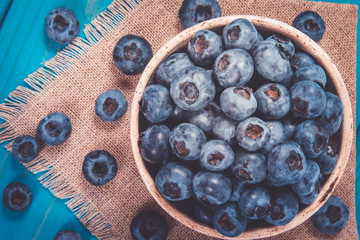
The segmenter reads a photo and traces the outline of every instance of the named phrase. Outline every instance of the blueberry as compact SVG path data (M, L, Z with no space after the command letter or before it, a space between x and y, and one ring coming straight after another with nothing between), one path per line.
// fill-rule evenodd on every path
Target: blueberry
M18 182L14 182L9 184L8 184L3 191L3 202L6 207L10 210L12 211L19 212L26 210L30 205L32 201L32 195L31 191L25 184Z
M307 158L316 158L323 154L326 149L328 142L329 137L327 131L323 129L321 125L318 121L312 120L307 120L296 127L293 138L301 147L304 153Z
M187 120L186 111L182 109L177 106L175 106L172 112L167 120L167 123L171 125L177 125L183 122L186 122Z
M169 90L163 85L157 84L152 84L147 86L142 94L142 98L139 102L140 110L148 121L152 123L159 123L165 121L171 114L173 110L173 105L169 94Z
M343 105L340 99L337 95L334 94L329 92L325 92L326 98L326 106L324 111L320 117L319 121L322 126L329 134L329 136L331 136L336 133L339 129L340 128L343 116Z
M160 169L157 174L155 180L156 186L162 195L164 197L170 201L179 201L183 200L188 199L192 196L192 188L191 184L193 179L193 175L191 171L186 167L173 162L166 162Z
M208 1L200 0L184 0L180 8L179 12L179 16L180 22L183 28L185 29L190 27L201 22L211 19L219 17L221 17L221 10L219 5L216 0L206 0Z
M272 43L277 47L280 54L285 58L290 59L295 53L295 47L291 41L291 40L284 36L277 34L273 34L264 41L266 41Z
M270 135L269 139L261 150L262 153L265 154L268 152L278 143L285 141L285 130L281 122L277 121L268 121L270 122L266 122L266 123L270 129Z
M221 108L220 107L216 102L212 101L203 109L198 111L187 111L186 114L189 123L191 123L197 126L206 133L208 133L212 131L215 119L221 112Z
M315 160L318 164L320 168L321 173L324 175L328 175L334 170L338 160L339 154L339 144L338 139L336 136L332 136L329 140L328 144L323 154L322 154L317 158Z
M286 140L290 140L292 137L296 127L297 127L297 125L303 121L300 122L299 119L294 118L292 115L293 114L289 114L284 117L285 118L280 119L280 121L284 127L284 131L285 137Z
M100 186L105 184L113 179L117 175L118 166L114 157L109 152L102 150L97 150L91 152L87 154L84 160L82 168L84 177L93 185Z
M267 83L258 88L254 94L257 102L257 110L262 117L266 119L279 119L283 117L290 111L291 105L291 101L289 93L286 87L280 84L274 83Z
M213 127L212 131L214 139L218 139L223 140L232 146L237 145L235 131L238 124L238 122L226 116L226 115L222 113L215 118Z
M124 115L128 107L128 104L125 97L121 91L114 89L105 92L99 95L96 100L95 107L95 111L97 116L101 119L105 121L109 121L112 122L117 120Z
M196 173L193 179L192 184L193 191L197 199L206 205L221 205L225 203L230 199L232 191L232 183L230 179L221 173L217 173L204 171L199 171L201 172Z
M320 181L316 186L316 188L310 193L305 195L297 194L297 196L299 200L302 204L304 204L308 205L314 202L317 198L321 189Z
M180 70L176 77L171 83L170 88L170 94L175 104L179 107L185 110L193 111L197 111L202 109L206 107L210 101L212 101L215 95L215 86L213 82L212 78L209 72L204 69L200 67L191 67Z
M251 89L247 87L243 87L230 87L225 89L222 93L220 97L220 106L222 110L226 115L232 119L239 121L243 120L251 116L256 110L257 106L257 102Z
M273 187L282 187L287 185L289 183L281 181L274 178L267 172L267 173L264 183L266 186Z
M249 51L253 48L257 41L258 37L257 31L255 27L249 20L240 18L240 19L235 20L230 23L224 27L223 32L224 43L226 48L227 49L234 48L238 48L243 49L247 51Z
M237 178L248 183L253 184L260 183L265 179L267 171L266 166L266 157L262 154L258 152L248 152L241 150L237 150L235 153L235 159L231 167L232 171Z
M225 88L230 87L244 86L249 81L253 74L254 70L254 64L252 58L249 53L244 50L240 49L230 49L225 51L224 51L218 55L215 61L214 66L214 71L217 80L220 85Z
M55 112L49 114L42 119L39 123L37 127L37 134L39 137L45 144L53 146L54 145L58 145L64 142L70 137L72 130L72 126L70 120L67 115L61 112Z
M173 53L165 60L160 64L156 72L156 82L164 85L169 88L172 81L176 76L178 72L184 68L190 67L194 65L187 54L185 53Z
M257 33L257 39L252 49L251 50L251 51L255 50L255 49L259 43L262 43L260 42L264 41L264 37L258 32Z
M282 182L282 184L293 184L297 182L302 178L306 171L307 165L307 160L299 144L295 142L291 141L284 141L284 142L276 144L272 150L268 153L267 158L267 162L268 172L271 178L275 180L275 182Z
M82 239L81 235L77 232L72 230L64 230L57 232L53 240L82 240Z
M144 160L150 163L160 163L168 158L170 154L169 140L170 130L164 125L153 125L148 128L140 134L140 138L138 143L140 152Z
M325 32L325 23L321 16L317 13L313 11L305 11L296 16L294 20L292 25L299 30L307 35L312 39L317 42L318 41L322 38Z
M238 207L241 213L245 218L250 219L256 220L261 219L267 216L269 213L271 205L270 198L270 194L268 190L266 188L258 186L255 186L244 191L241 196L238 205Z
M298 200L296 196L292 191L285 189L278 189L280 190L271 193L271 206L269 215L267 215L264 219L265 221L274 225L284 225L292 221L293 218L297 215L299 208L299 204Z
M182 123L173 129L170 134L169 141L173 153L179 158L185 160L195 160L200 158L200 152L202 147L206 142L206 137L202 130L196 126L192 124L188 123Z
M38 141L33 137L28 135L23 135L25 136L17 137L14 141L12 147L12 153L15 158L16 159L23 162L29 162L35 159L36 158L38 154L40 149Z
M234 160L234 153L232 149L225 141L221 140L210 140L202 146L200 156L200 165L204 168L210 171L219 172L220 172L230 167Z
M306 171L302 178L299 181L292 185L292 188L294 192L300 195L305 195L309 194L314 191L322 177L322 175L320 172L320 168L316 162L312 160L308 160L307 165Z
M270 129L266 123L262 120L256 117L250 117L240 122L236 128L236 139L238 144L243 148L248 151L256 151L260 149L265 146L265 145L268 141L270 137Z
M305 66L300 68L296 71L294 73L291 80L292 84L293 84L300 81L306 80L313 81L317 83L323 88L324 88L327 82L327 79L326 74L322 67L318 65L314 64L312 65Z
M346 225L349 218L349 208L339 197L332 195L327 201L311 218L313 225L320 231L329 234L334 234L338 233L343 230Z
M45 22L46 27L45 28L47 36L51 39L61 44L69 43L71 41L79 34L80 26L78 20L75 14L71 9L63 7L59 7L49 12L46 17Z
M232 180L233 189L232 194L229 200L229 202L239 202L241 195L245 189L248 185L249 184L245 181L239 179L239 178L230 179Z
M214 62L216 58L223 50L223 45L220 36L216 33L210 30L201 30L197 32L190 40L187 46L187 51L192 60L199 66L204 67L212 67Z
M247 87L251 88L255 92L258 88L267 83L269 82L263 78L255 69L252 77L247 84Z
M135 75L141 73L145 68L148 63L151 59L153 55L151 47L147 40L139 36L129 34L122 37L116 44L113 51L113 59L115 64L119 70L123 73L127 75Z
M158 212L157 211L148 209L142 211L133 218L130 224L130 229L131 235L134 240L166 240L168 233L168 225L165 217Z
M268 81L282 84L287 87L289 85L291 78L293 72L292 71L289 60L288 58L283 56L279 51L279 49L276 45L271 42L267 41L262 41L264 42L259 43L255 50L253 51L252 55L254 63L256 69L262 77Z
M307 119L311 119L319 117L324 111L326 106L326 96L324 91L319 84L315 83L314 81L304 80L305 81L300 81L294 84L290 89L291 102L292 102L291 110L294 117L298 117Z
M315 64L315 62L313 58L307 53L301 51L297 51L290 60L291 68L292 68L294 72L298 70L300 68L311 65Z
M247 225L247 219L242 216L237 209L237 207L235 203L228 203L216 209L214 216L213 225L219 233L229 237L234 237L238 236L242 233L243 233Z
M206 224L212 226L214 217L214 210L211 208L202 204L201 202L196 202L195 206L194 207L194 214L197 219L201 222Z

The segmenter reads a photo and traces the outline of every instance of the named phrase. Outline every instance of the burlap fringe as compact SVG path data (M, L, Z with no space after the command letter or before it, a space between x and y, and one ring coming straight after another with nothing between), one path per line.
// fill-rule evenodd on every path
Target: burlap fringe
M85 39L78 37L74 40L53 58L42 67L30 75L24 80L27 86L18 86L0 106L0 119L4 120L4 123L0 124L0 143L13 140L18 136L13 125L10 124L11 120L15 119L20 115L23 108L34 100L38 94L59 77L64 72L83 56L95 45L110 31L116 27L128 14L138 6L141 0L114 0L108 8L89 24L84 28ZM42 185L47 188L57 197L61 199L66 199L66 204L74 213L88 230L99 239L117 239L121 238L120 233L114 230L105 216L102 216L95 206L79 192L71 187L69 183L54 169L50 161L40 154L36 159L29 163L23 163L32 173L44 173L38 178ZM12 141L4 147L10 152Z

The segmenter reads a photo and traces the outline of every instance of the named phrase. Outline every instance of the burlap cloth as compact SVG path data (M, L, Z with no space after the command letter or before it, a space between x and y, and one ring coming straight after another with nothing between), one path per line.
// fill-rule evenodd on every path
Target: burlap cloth
M4 142L25 134L35 135L35 130L40 119L50 112L62 111L70 117L73 128L71 136L64 144L54 147L43 146L40 157L25 166L34 173L43 173L38 180L56 196L65 200L68 206L92 234L101 239L130 239L129 225L131 220L142 208L153 208L159 210L166 216L170 227L168 239L209 239L169 217L154 201L141 180L133 158L130 142L129 128L130 110L118 121L114 123L103 122L95 115L94 108L95 100L100 93L113 88L121 89L130 104L139 76L125 76L113 65L112 52L115 44L121 36L131 33L143 36L150 42L154 53L165 43L182 30L177 16L182 1L156 0L146 0L138 4L134 1L115 0L107 11L85 28L86 40L78 38L70 45L40 69L25 80L30 86L17 88L0 107L0 117L6 121L0 127L0 141ZM289 0L219 0L223 15L246 14L264 16L281 20L290 24L296 15L305 10L314 10L322 16L326 23L326 32L319 44L326 50L338 67L346 83L350 96L355 117L356 51L357 6L326 3ZM334 193L343 199L349 207L351 214L348 224L342 232L333 236L322 234L313 227L310 221L271 239L358 239L355 216L355 138L346 172ZM93 186L86 181L82 173L82 165L85 155L91 151L100 149L107 150L116 157L119 168L117 175L112 181L101 187ZM6 147L11 149L11 141Z

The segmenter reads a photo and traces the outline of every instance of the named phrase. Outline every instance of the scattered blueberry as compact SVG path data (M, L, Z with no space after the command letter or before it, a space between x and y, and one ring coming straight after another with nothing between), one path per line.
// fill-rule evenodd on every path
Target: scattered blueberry
M230 199L232 191L232 183L230 179L221 173L217 173L204 171L199 171L194 177L192 183L193 191L197 199L206 205L221 205L225 203Z
M254 25L250 21L246 19L241 18L236 20L235 20L230 23L224 27L223 32L224 43L226 48L227 49L234 48L238 48L243 49L247 51L250 51L254 46L257 42L258 36L257 31Z
M279 190L271 192L271 206L269 215L267 215L264 219L265 221L274 225L284 225L288 223L297 215L299 208L299 204L298 200L296 196L292 191L285 189L279 189Z
M151 47L147 40L139 36L129 34L122 37L116 44L114 48L113 55L114 62L118 69L122 72L127 75L135 75L141 73L145 68L148 63L151 59L153 55Z
M166 240L168 233L168 225L165 217L158 212L154 210L143 210L133 218L130 224L130 229L131 235L134 240Z
M229 144L222 140L210 140L202 146L200 156L200 165L204 168L210 171L219 172L220 172L230 167L234 160L234 153L232 149Z
M67 115L61 112L55 112L49 114L42 119L39 123L37 127L37 134L42 141L46 144L51 146L58 145L64 142L69 138L72 131L72 126L70 120Z
M91 152L87 154L84 160L82 168L84 177L93 185L100 186L105 184L113 179L117 175L118 166L115 159L109 152L102 150L97 150Z
M270 129L264 121L259 118L255 117L250 117L240 122L236 128L236 139L238 144L243 148L248 151L256 151L260 149L265 146L268 141L270 137Z
M291 102L292 102L291 110L294 117L299 117L307 119L311 119L319 117L324 111L326 106L326 96L324 91L319 84L318 84L313 81L306 80L300 81L295 83L290 89Z
M101 119L105 121L109 121L112 122L117 120L124 115L128 107L128 104L125 97L121 91L114 89L105 92L99 95L97 99L96 98L95 109L96 115Z
M331 136L336 133L339 129L340 128L343 116L343 105L340 99L337 95L334 94L329 92L325 92L326 98L326 106L324 111L320 117L319 121L322 126L329 134L329 136Z
M268 190L266 188L258 186L257 186L244 190L241 196L238 205L238 207L241 213L245 218L250 219L256 220L261 219L267 216L269 213L271 205L270 198L270 194Z
M175 104L179 107L185 110L193 111L197 111L202 109L207 106L210 101L212 101L215 95L215 86L213 82L212 78L209 72L204 69L200 67L190 67L181 70L176 76L174 80L170 83L170 94Z
M49 12L46 17L45 22L46 28L45 28L47 36L51 39L61 44L66 44L73 40L79 33L80 27L78 20L75 14L71 9L63 7L59 7Z
M204 21L219 17L221 17L221 9L219 5L216 0L210 0L206 1L200 0L184 0L180 8L179 12L179 16L180 22L183 28L185 29Z
M229 237L234 237L238 236L242 233L243 233L247 225L247 219L242 216L237 209L237 207L235 203L227 203L216 209L214 216L213 224L217 231L222 234Z
M155 182L157 188L164 197L170 201L179 201L187 199L192 196L192 186L191 184L193 179L193 175L191 171L187 167L177 164L173 162L166 162L160 169L156 176Z
M217 80L220 85L225 88L230 87L244 86L251 78L253 74L254 70L254 64L252 58L249 53L244 50L240 49L229 49L218 54L214 64L214 72Z
M208 133L212 131L214 124L215 119L221 112L221 108L216 102L212 101L203 109L198 111L187 111L186 114L189 123L191 123L197 126L206 133Z
M142 98L139 102L140 110L148 121L152 123L159 123L165 121L171 114L173 110L173 105L169 94L169 90L163 85L157 84L151 84L145 88L143 93Z
M53 240L82 240L82 239L81 235L77 232L72 230L64 230L57 232Z
M189 55L196 65L203 67L212 67L214 62L216 58L223 50L223 46L222 41L219 35L214 32L210 30L200 30L191 38L187 46L187 50Z
M25 136L17 137L14 141L12 147L12 153L15 158L16 159L23 162L29 162L35 159L36 158L38 154L40 149L38 141L33 137L28 135L23 135Z
M295 130L293 138L301 147L304 153L307 158L316 158L323 154L326 149L328 142L329 137L327 132L321 125L318 121L312 120L307 120L298 125Z
M232 171L237 178L248 183L253 184L260 183L265 179L267 171L266 162L266 157L259 152L248 152L241 150L237 150L235 153L235 159L231 167Z
M243 87L230 87L225 89L222 93L220 97L220 106L222 110L226 115L232 119L239 121L243 120L249 117L256 111L257 107L257 102L251 89L247 87Z
M164 161L169 157L170 153L169 140L170 130L164 125L152 125L140 134L140 138L138 143L141 155L146 162L153 163L160 163Z
M179 158L185 160L195 160L200 158L200 154L202 146L206 143L206 137L202 130L193 124L187 123L180 124L171 131L169 139L170 145L172 149L173 154L174 154Z
M6 207L10 210L12 211L19 212L26 210L30 205L32 201L32 195L31 191L25 184L18 182L14 182L9 184L8 184L3 191L3 202Z
M329 234L334 234L338 233L343 230L347 223L349 218L349 208L338 196L331 195L327 201L311 218L312 222L316 228L322 232Z
M307 160L299 144L295 142L291 141L285 141L276 145L268 154L267 159L267 164L269 175L277 182L282 182L282 184L293 184L297 182L302 178L306 171L307 165Z
M313 11L305 11L296 16L296 17L293 22L293 26L310 37L312 39L317 42L318 41L322 38L325 32L325 23L321 16L317 13Z
M259 87L254 94L257 102L257 110L260 116L267 119L279 119L283 117L290 111L291 105L291 101L289 93L286 87L280 84L274 83L268 83Z
M172 81L176 76L178 72L184 68L190 67L194 65L187 54L185 53L173 53L164 61L160 64L156 72L156 82L164 85L169 88Z
M291 56L290 63L292 68L294 72L303 67L315 64L315 62L313 58L307 53L300 51L297 52L296 51L292 58Z
M323 88L324 88L327 82L327 79L326 74L322 67L318 65L314 64L312 65L305 66L300 68L296 71L294 73L291 80L292 84L293 84L300 81L306 80L313 81L317 83Z

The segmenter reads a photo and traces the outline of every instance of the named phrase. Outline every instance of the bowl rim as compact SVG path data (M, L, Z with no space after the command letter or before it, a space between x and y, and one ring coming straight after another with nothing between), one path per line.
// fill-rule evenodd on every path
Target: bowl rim
M157 51L142 73L136 88L132 102L130 121L130 132L131 142L134 158L140 175L148 190L157 203L171 216L181 223L199 232L209 236L225 239L256 239L274 236L285 232L301 224L311 217L326 201L330 196L344 173L350 154L353 137L353 119L351 103L347 89L339 71L329 55L314 41L306 35L285 22L265 17L250 15L233 15L213 19L200 23L182 31L171 39ZM252 22L259 31L264 30L280 34L291 39L295 46L308 53L313 57L317 64L321 65L324 69L329 79L331 79L337 93L343 104L343 118L341 128L341 142L339 156L337 164L335 168L322 188L316 200L299 212L291 222L282 226L274 226L246 231L241 234L237 237L227 237L217 232L217 230L208 226L198 222L178 210L159 193L157 189L154 181L147 170L138 146L139 134L139 102L143 92L149 81L154 75L159 64L171 54L187 44L189 39L199 30L219 28L239 18L244 18Z

